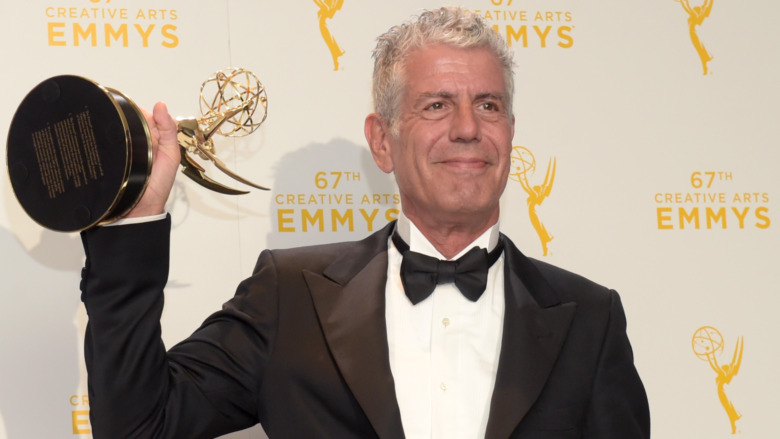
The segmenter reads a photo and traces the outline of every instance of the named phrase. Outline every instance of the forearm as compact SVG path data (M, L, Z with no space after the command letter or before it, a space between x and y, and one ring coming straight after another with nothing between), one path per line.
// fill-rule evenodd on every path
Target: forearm
M149 425L167 399L169 374L164 347L161 340L160 319L163 306L163 289L167 281L169 248L168 242L170 221L166 219L145 224L91 229L82 234L87 260L82 276L82 296L89 318L85 341L85 357L89 376L92 426L95 437L130 437L143 431L143 424Z
M89 376L89 388L93 434L95 438L210 438L254 425L257 421L257 405L256 394L275 327L276 303L274 290L263 287L276 284L274 267L270 264L240 285L237 297L222 311L215 313L191 336L167 352L161 340L160 318L163 307L163 292L168 272L170 218L164 220L90 230L82 234L87 257L82 283L83 298L89 318L85 344L85 355Z

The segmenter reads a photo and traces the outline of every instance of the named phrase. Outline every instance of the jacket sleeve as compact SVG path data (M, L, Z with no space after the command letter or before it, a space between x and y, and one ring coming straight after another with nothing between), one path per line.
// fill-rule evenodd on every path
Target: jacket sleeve
M170 218L161 221L92 229L81 234L87 258L82 275L82 296L89 318L85 341L92 429L94 438L211 438L257 424L257 391L262 381L263 368L274 338L276 301L275 290L275 270L272 263L267 264L239 286L236 298L222 310L209 317L194 334L167 352L161 338L160 318L163 310L163 290L168 278ZM270 261L271 255L265 252L263 259Z
M586 427L588 432L586 437L596 439L645 439L650 437L650 417L647 396L643 385L634 365L633 355L626 331L626 317L619 296L615 291L611 291L611 306L608 324L601 348L598 365L593 384L592 398L587 415Z

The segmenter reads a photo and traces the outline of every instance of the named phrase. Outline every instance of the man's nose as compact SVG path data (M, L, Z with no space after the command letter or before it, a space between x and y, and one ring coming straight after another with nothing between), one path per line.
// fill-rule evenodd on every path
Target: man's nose
M465 142L478 141L480 136L480 122L473 108L469 105L463 105L465 106L460 106L453 116L450 129L450 140L456 142Z

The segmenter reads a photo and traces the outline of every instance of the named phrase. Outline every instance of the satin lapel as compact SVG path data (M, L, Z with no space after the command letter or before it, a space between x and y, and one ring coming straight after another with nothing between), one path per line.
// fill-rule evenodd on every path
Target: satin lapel
M574 303L561 304L556 294L530 260L523 255L509 240L505 238L505 288L506 306L502 342L495 387L492 398L486 435L487 439L508 438L537 399L546 382L567 334L576 307Z
M385 315L385 293L387 265L387 241L390 227L371 236L354 247L325 270L322 275L304 270L304 277L310 289L318 317L330 350L344 379L380 438L400 438L404 436L389 360Z

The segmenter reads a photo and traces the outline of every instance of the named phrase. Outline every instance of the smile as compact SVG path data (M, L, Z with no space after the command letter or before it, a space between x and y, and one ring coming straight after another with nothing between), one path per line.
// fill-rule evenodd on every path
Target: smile
M488 166L488 162L480 159L454 159L443 160L439 163L448 167L467 170L475 170L482 169Z

